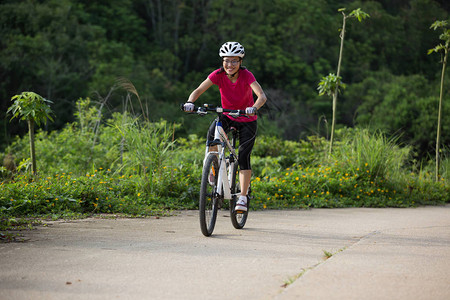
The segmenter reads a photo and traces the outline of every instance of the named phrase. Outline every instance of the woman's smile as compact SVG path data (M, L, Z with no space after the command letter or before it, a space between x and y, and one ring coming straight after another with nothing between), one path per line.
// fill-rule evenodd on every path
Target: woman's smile
M226 70L227 75L233 75L239 70L240 64L240 60L235 57L225 57L223 60L223 65L225 72Z

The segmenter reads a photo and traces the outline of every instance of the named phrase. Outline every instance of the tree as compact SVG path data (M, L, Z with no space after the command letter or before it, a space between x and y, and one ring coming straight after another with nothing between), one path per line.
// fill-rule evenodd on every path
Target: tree
M343 17L343 21L340 36L341 41L339 55L337 70L337 75L331 73L327 76L322 78L320 82L318 87L319 95L323 95L327 94L329 96L331 95L333 99L332 108L332 122L330 142L329 149L329 154L331 154L333 145L336 117L337 97L339 92L339 88L340 84L344 89L346 87L342 85L340 73L343 54L343 48L345 33L346 19L354 17L358 19L359 22L370 16L360 9L353 10L350 14L346 15L345 12L345 7L337 10L342 13Z
M439 179L439 156L440 146L441 124L442 109L443 89L445 72L450 44L450 29L446 27L448 26L448 21L437 21L432 24L430 28L435 30L442 27L443 33L439 36L440 40L444 41L444 44L441 43L434 48L428 50L428 54L435 52L443 52L442 67L440 87L439 107L438 112L437 134L436 139L436 181L440 180Z
M47 121L47 119L53 121L52 116L52 111L50 108L49 103L53 103L52 102L33 92L23 92L19 95L15 95L10 100L15 102L9 107L7 113L12 113L12 118L20 118L20 120L26 120L28 124L30 145L30 152L32 164L32 169L33 175L36 175L37 170L36 166L35 147L34 130L35 124L39 125Z

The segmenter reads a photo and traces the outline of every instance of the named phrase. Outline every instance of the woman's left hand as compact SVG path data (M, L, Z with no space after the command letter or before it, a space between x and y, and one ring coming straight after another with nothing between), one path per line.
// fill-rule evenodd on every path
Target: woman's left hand
M248 107L245 109L245 113L250 116L251 116L255 115L257 111L256 107Z

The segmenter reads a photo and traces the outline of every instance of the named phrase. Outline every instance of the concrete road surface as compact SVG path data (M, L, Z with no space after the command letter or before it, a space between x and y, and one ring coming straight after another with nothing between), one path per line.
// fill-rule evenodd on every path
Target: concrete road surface
M0 299L201 299L410 299L450 299L450 205L445 206L404 209L371 209L365 208L251 212L246 227L242 230L233 229L227 211L220 211L213 237L206 238L200 233L197 211L183 211L172 217L137 219L101 219L95 218L66 222L55 222L47 227L41 226L34 230L23 232L26 242L20 243L0 244Z

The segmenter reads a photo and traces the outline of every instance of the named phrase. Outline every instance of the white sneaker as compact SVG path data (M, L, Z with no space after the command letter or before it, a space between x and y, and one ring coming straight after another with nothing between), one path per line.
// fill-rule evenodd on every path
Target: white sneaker
M239 199L236 204L235 209L237 211L242 211L246 212L247 210L247 197L245 196L240 196Z

